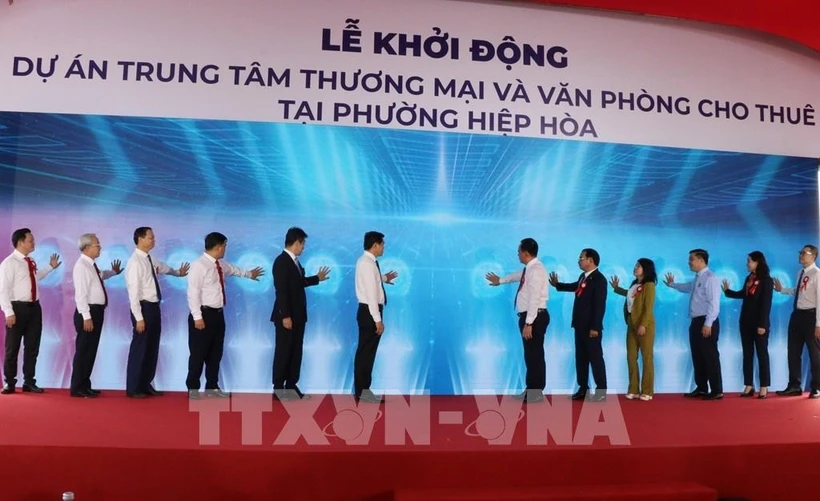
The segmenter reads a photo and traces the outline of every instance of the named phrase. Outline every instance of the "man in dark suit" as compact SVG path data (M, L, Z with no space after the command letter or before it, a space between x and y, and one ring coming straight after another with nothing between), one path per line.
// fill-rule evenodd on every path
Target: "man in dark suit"
M575 346L577 381L579 389L571 398L576 401L586 398L589 387L589 370L590 364L597 389L594 395L589 398L593 401L604 401L606 397L607 382L602 347L602 335L607 293L607 280L599 270L600 256L594 249L587 248L582 250L578 260L579 267L583 272L575 283L560 283L555 272L550 273L550 282L558 291L574 292L575 296L572 315L572 325L575 335Z
M298 258L304 251L307 235L301 228L293 227L286 232L284 251L275 259L273 266L273 275L276 298L270 320L275 324L276 339L273 366L273 385L275 397L283 401L310 398L301 392L297 385L300 374L305 328L307 321L307 308L305 288L316 285L329 278L330 269L322 266L316 275L308 277Z

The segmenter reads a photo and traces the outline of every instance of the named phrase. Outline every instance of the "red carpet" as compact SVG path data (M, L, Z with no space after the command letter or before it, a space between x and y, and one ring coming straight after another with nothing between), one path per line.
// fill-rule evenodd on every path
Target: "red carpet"
M0 459L3 465L2 500L56 500L63 491L74 491L78 501L176 500L181 499L214 500L476 500L663 499L687 501L739 497L751 500L820 499L813 481L820 452L820 402L801 398L739 399L735 393L718 402L690 401L676 395L660 395L652 403L611 399L606 405L569 403L563 395L552 398L552 404L531 404L519 412L518 402L507 398L499 409L487 410L498 402L485 397L434 397L426 403L422 396L401 406L389 401L368 437L362 426L378 409L364 404L355 414L348 396L326 397L284 405L260 394L226 400L208 399L194 403L212 410L220 406L218 445L200 445L200 413L189 411L189 401L183 393L140 400L127 399L122 392L109 391L94 400L71 399L64 390L52 390L43 395L18 394L0 397ZM271 406L271 412L228 412L230 407ZM358 445L330 436L336 427L335 433L366 443ZM548 426L551 434L549 444L543 445ZM215 434L204 437L215 443Z

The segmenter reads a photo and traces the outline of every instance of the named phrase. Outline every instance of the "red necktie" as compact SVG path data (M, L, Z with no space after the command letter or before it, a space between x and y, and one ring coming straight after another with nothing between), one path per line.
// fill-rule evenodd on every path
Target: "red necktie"
M225 292L224 276L223 273L222 268L218 260L216 262L216 268L218 273L223 299L223 308L227 302L227 298Z
M94 262L94 269L97 275L101 285L104 295L105 299L104 303L104 307L107 307L108 299L107 292L105 287L104 282L97 265Z
M25 262L26 260L28 266L31 285L31 301L33 302L37 301L37 294L36 275L35 277L36 269L36 265L32 259L28 257L25 257Z
M525 267L522 272L521 278L519 284L514 300L514 307L517 312L517 299L521 290L522 290L525 283L526 267Z

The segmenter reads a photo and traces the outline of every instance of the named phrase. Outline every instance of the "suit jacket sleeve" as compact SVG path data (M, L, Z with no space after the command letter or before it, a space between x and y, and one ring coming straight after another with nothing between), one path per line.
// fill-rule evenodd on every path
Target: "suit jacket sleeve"
M304 277L304 279L305 287L314 286L319 284L320 283L318 275L313 275L315 276L310 276Z
M292 298L288 286L288 265L295 266L285 261L280 254L274 262L272 273L273 275L277 308L282 318L292 318Z
M613 288L614 293L621 296L626 296L628 292L628 290L619 286Z
M558 291L567 292L574 292L578 287L579 281L576 281L572 283L560 283L562 282L557 283L555 287Z
M643 285L643 290L641 294L641 299L643 302L643 308L640 319L638 319L637 326L643 326L648 328L654 318L654 306L656 291L656 285L652 282L648 282Z
M729 289L728 289L724 291L724 295L729 298L739 299L743 298L745 294L745 290L736 291Z
M590 329L600 332L603 330L603 322L605 311L607 292L607 283L604 275L600 273L596 273L595 282L595 286L593 292L591 318L590 316L591 324Z
M768 329L770 326L770 314L773 298L773 279L769 277L765 281L761 281L761 285L759 311L760 315L758 325L758 327Z

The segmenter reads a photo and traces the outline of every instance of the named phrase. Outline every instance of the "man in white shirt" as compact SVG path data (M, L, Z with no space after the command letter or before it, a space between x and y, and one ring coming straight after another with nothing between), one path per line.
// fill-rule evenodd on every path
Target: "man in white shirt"
M818 248L813 245L806 245L799 251L799 261L802 266L795 287L791 288L784 288L778 279L774 278L774 289L784 294L795 296L788 328L788 342L787 349L788 355L789 381L786 389L775 391L779 396L800 396L802 392L802 367L803 345L808 346L812 379L809 399L820 399L820 303L820 271L815 262L818 255Z
M73 317L74 326L77 333L70 386L70 396L81 398L96 398L101 392L92 388L90 379L95 361L104 320L104 314L109 298L103 281L122 272L121 263L118 259L111 263L111 270L100 271L95 262L101 252L101 246L98 237L92 233L86 233L79 238L78 245L81 255L73 268L73 278L76 308Z
M154 260L149 253L155 246L155 238L151 227L138 227L134 233L135 250L126 266L125 275L130 306L131 320L134 330L127 363L126 396L133 398L144 398L150 395L158 396L163 394L152 386L157 366L161 332L161 320L160 303L163 295L156 275L165 274L181 277L186 276L190 267L189 263L185 262L176 270L158 260Z
M205 396L228 397L228 393L222 391L218 384L219 368L223 353L225 333L224 308L227 302L225 290L225 276L237 276L257 280L263 273L261 266L250 270L243 270L223 260L229 239L219 232L211 232L205 238L205 253L192 263L188 276L187 296L190 313L188 317L190 354L186 382L190 398L199 400L201 377L204 365L206 379Z
M15 250L0 265L0 307L5 315L6 325L4 368L5 385L0 393L11 394L15 392L19 352L21 341L24 343L23 392L34 393L43 393L43 389L36 385L35 370L42 333L42 311L39 301L39 292L37 281L41 280L61 264L58 254L51 255L49 266L39 271L34 260L28 256L36 249L34 237L29 228L22 228L13 232L11 240Z
M354 361L354 389L356 398L360 401L371 403L381 403L381 397L375 395L370 389L375 358L379 342L384 331L383 310L387 302L384 284L391 284L398 275L394 270L382 275L377 259L383 255L385 245L383 233L371 231L364 235L364 253L357 261L355 271L355 289L358 302L357 321L359 331L358 344Z
M547 305L549 297L547 271L538 258L538 244L533 238L524 238L520 243L518 250L519 261L526 266L522 271L515 272L502 278L491 272L487 274L486 278L491 286L514 283L518 285L515 301L515 306L519 319L519 327L523 340L526 375L526 390L516 397L530 403L544 401L543 391L546 385L546 369L544 349L545 334L550 321Z

